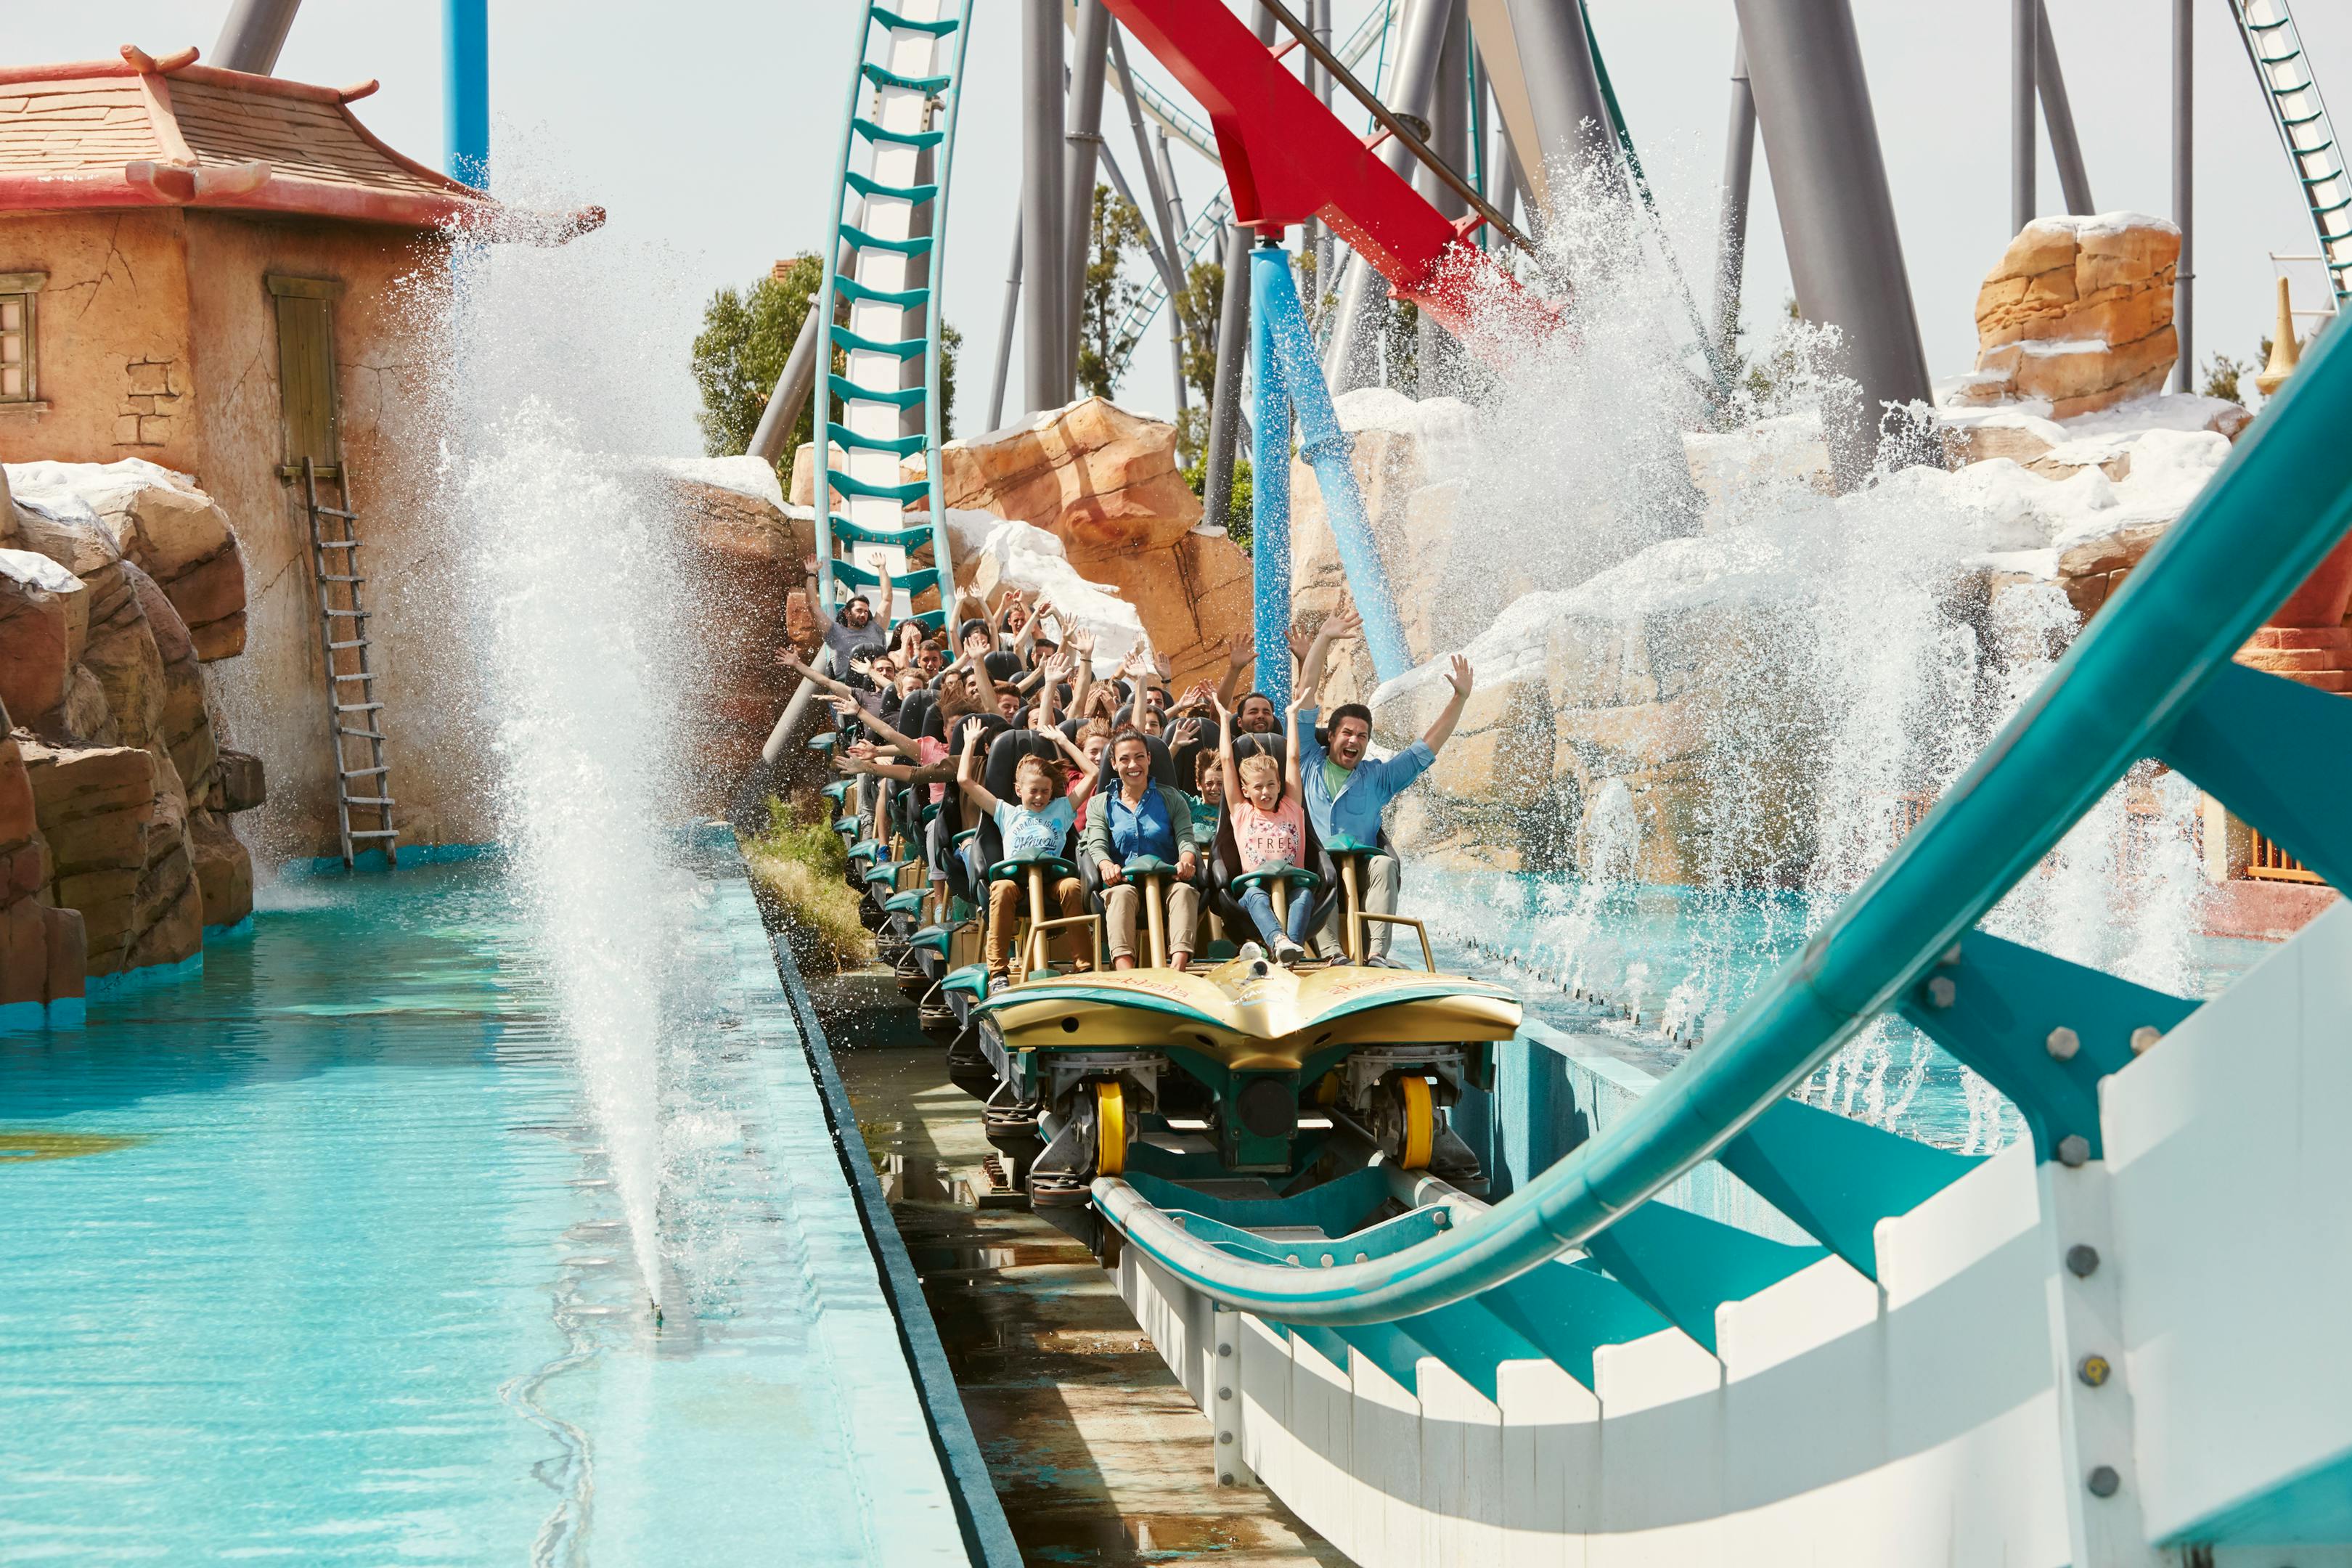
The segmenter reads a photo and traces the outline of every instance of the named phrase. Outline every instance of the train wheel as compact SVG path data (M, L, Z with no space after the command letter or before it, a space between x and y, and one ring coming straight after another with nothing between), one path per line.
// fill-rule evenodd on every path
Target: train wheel
M1122 1081L1116 1079L1105 1079L1093 1082L1096 1119L1096 1175L1117 1176L1123 1173L1128 1130Z
M1424 1078L1408 1073L1394 1080L1402 1114L1402 1150L1399 1164L1406 1170L1424 1170L1430 1163L1434 1142L1434 1111L1430 1085Z

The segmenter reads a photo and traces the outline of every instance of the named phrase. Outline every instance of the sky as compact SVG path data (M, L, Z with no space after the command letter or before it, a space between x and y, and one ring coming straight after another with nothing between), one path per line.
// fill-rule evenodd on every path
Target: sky
M699 296L763 276L773 258L821 247L859 5L838 0L490 0L494 190L499 149L528 142L582 196L609 210L609 229L577 244L661 247L678 285ZM1853 0L1931 372L1941 378L1969 367L1976 287L2010 239L2007 0ZM2248 360L2274 314L2273 252L2310 253L2313 234L2224 5L2197 5L2197 358L2221 350ZM1654 183L1696 236L1717 198L1735 27L1731 0L1588 0L1593 26ZM966 337L956 426L969 432L983 423L1019 184L1018 8L1013 0L978 0L946 246L945 313ZM2158 0L2048 0L2096 206L2171 216L2169 8ZM434 0L306 0L278 65L279 75L334 85L377 77L383 90L353 107L371 130L420 162L442 163L441 6ZM112 57L124 41L160 54L193 42L210 50L227 0L0 0L0 56L11 63ZM1788 270L1759 148L1747 269L1751 321L1789 297ZM2352 113L2352 7L2332 1L2298 7L2307 49L2345 112ZM1163 416L1173 407L1164 324L1154 322L1120 391L1128 405ZM1216 170L1179 147L1174 153L1189 213L1223 184ZM1114 101L1105 132L1132 178L1132 144ZM2059 180L2044 148L2039 186L2043 212L2059 209ZM1383 0L1334 0L1340 34ZM2297 274L2298 302L2318 303L2315 268ZM1016 327L1012 402L1022 386ZM676 369L689 399L682 341ZM1703 276L1710 258L1685 258Z

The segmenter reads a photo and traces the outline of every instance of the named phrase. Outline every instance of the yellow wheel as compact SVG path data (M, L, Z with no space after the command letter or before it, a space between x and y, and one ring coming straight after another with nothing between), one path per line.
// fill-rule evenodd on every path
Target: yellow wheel
M1430 1084L1424 1078L1409 1073L1396 1079L1402 1114L1403 1135L1400 1166L1409 1170L1426 1169L1432 1156L1434 1135L1434 1113Z
M1127 1122L1121 1080L1097 1080L1093 1084L1096 1113L1096 1175L1114 1177L1122 1173L1127 1136Z

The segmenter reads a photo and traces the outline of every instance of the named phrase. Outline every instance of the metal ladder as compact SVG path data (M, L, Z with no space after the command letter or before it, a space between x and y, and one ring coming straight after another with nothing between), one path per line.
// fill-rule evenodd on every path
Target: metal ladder
M850 85L819 310L829 334L827 352L845 354L845 372L817 378L813 421L815 480L813 489L821 599L829 615L856 588L877 586L885 568L893 582L894 605L877 605L877 616L908 619L914 598L935 586L940 606L913 618L941 627L952 612L955 589L940 466L940 314L936 305L964 47L972 0L901 0L895 10L866 0L860 25L861 63ZM906 505L920 499L929 507L927 524L909 523ZM925 476L905 480L901 463L919 454ZM909 553L928 547L931 564L910 569ZM848 276L837 270L845 244L855 256ZM853 166L853 154L861 144L869 150L864 172ZM908 363L920 357L920 378L908 385ZM837 300L848 302L847 324L835 321ZM843 408L838 423L828 416L835 398ZM833 465L833 447L842 448L843 467ZM908 430L918 409L922 427Z
M381 847L389 863L396 864L397 847L380 715L384 706L374 691L366 625L370 614L362 602L355 511L351 509L347 468L338 466L330 478L343 506L328 506L320 500L320 474L312 458L303 458L302 471L320 615L342 859L347 869L354 864L356 847ZM374 826L354 826L354 810ZM352 746L355 741L362 752L356 766Z
M2321 261L2329 280L2332 308L2339 310L2352 296L2352 182L2287 0L2231 0L2231 13L2260 83L2274 125L2293 163L2318 243Z

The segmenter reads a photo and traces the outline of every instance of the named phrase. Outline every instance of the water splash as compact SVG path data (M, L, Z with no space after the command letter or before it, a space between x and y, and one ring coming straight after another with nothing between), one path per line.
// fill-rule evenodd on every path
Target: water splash
M441 416L438 487L445 506L449 590L463 595L473 628L450 700L473 704L473 728L491 737L484 780L513 885L573 1051L584 1102L600 1137L646 1296L658 1310L666 1292L662 1235L665 1105L692 1049L697 1014L674 933L686 928L693 884L675 854L675 715L680 628L689 624L670 502L646 461L691 447L690 387L647 373L646 366L677 363L692 316L666 258L594 234L562 246L466 240L444 277L418 282L410 303L432 344ZM566 193L537 188L527 155L501 166L501 196L517 209L564 210L579 204Z
M1459 813L1424 804L1401 830L1409 849L1510 855L1549 880L1554 897L1474 893L1456 908L1465 932L1507 910L1514 940L1549 973L1706 1034L1853 893L2045 677L2080 621L2060 585L2005 562L2001 552L2048 544L1984 491L1947 479L1921 409L1881 411L1874 466L1831 494L1828 432L1867 426L1833 330L1778 319L1725 383L1713 382L1658 241L1663 231L1688 256L1711 249L1708 212L1667 195L1715 189L1704 165L1671 169L1672 151L1651 160L1668 208L1662 229L1605 199L1574 169L1552 173L1582 191L1545 230L1529 274L1569 284L1561 331L1541 343L1514 345L1500 372L1465 363L1421 384L1463 400L1431 483L1458 492L1452 506L1413 505L1400 601L1426 601L1432 647L1469 645L1482 681L1523 687L1493 742L1498 777L1527 778L1519 828L1494 829L1514 811L1485 797ZM2180 993L2206 987L2194 788L2145 766L2114 791L1986 921L1991 931ZM1878 1018L1799 1088L1811 1102L1910 1131L1932 1108L1938 1138L1983 1152L2021 1134L2021 1121L1990 1087L1899 1020ZM1642 908L1659 882L1688 884L1667 920ZM1672 960L1643 976L1643 944L1669 926ZM1405 706L1425 722L1412 676L1382 693Z

